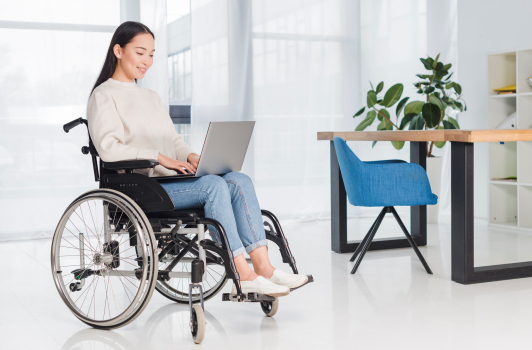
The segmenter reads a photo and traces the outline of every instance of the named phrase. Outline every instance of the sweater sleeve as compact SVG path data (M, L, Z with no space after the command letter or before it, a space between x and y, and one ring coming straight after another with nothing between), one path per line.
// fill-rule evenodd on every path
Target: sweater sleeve
M142 159L153 159L157 160L159 151L154 149L147 149L130 146L124 143L124 126L121 120L113 100L109 95L101 91L93 91L88 104L87 115L90 136L97 151L100 157L103 161L112 162L121 160Z
M189 154L194 153L190 147L185 143L182 136L176 132L175 127L171 118L168 112L164 106L160 97L156 92L153 92L156 96L159 104L164 111L165 109L167 116L166 121L172 137L172 140L175 151L176 156L179 161L187 162Z

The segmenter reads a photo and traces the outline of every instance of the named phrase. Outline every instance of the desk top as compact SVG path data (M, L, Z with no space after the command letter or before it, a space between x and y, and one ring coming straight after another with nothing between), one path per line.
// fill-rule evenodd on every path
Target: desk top
M332 140L337 136L347 141L408 141L419 142L442 141L467 142L472 143L477 142L532 141L532 129L526 130L424 130L392 131L361 131L339 132L318 132L318 140Z

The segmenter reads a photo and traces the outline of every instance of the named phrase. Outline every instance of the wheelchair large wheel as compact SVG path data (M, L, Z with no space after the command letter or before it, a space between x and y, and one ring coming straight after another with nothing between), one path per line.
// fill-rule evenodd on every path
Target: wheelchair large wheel
M52 272L56 287L64 302L81 321L96 328L107 329L122 327L134 320L146 306L153 293L157 278L158 257L155 250L156 242L151 226L145 215L138 205L127 196L117 191L106 189L100 189L87 192L76 199L66 210L59 222L53 237L51 253Z
M219 255L209 251L207 259L207 263L203 280L201 283L203 288L203 297L205 301L210 299L220 292L227 282L227 278L224 265ZM159 293L171 300L178 303L189 304L189 289L190 279L182 278L172 278L167 281L157 281L156 288ZM196 243L195 249L187 254L172 270L174 272L191 272L191 261L199 258L199 256ZM159 270L166 270L166 268L171 262L174 257L172 254L168 254L159 261ZM192 296L192 302L200 302L200 296L195 292ZM194 238L193 234L184 236L185 241Z

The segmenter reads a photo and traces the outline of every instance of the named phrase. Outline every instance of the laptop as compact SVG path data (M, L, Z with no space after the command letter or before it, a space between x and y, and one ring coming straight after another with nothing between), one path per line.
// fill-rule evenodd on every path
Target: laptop
M185 174L177 172L177 175L166 177L156 177L156 179L173 178L183 178L200 177L206 175L222 175L231 172L237 172L241 170L255 123L255 121L233 121L229 122L210 122L201 152L198 166L194 174L187 173Z

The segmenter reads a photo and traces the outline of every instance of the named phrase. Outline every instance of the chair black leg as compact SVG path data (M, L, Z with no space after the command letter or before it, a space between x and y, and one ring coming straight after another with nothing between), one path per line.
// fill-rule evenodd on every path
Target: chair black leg
M396 211L392 206L392 213L396 219L404 233L406 237L406 238L414 250L427 272L429 274L433 274L427 263L418 248L415 242L407 230L399 216Z
M350 263L351 262L355 261L356 258L366 243L377 222L379 217L380 217L380 213L379 216L377 218L373 223L371 227L366 235L360 243L356 249L354 253L350 259ZM382 215L382 212L386 210L384 208L381 212Z
M361 262L370 246L373 239L387 211L385 210L386 208L382 210L374 224L373 230L365 243L355 264L350 274L354 274L357 270Z

